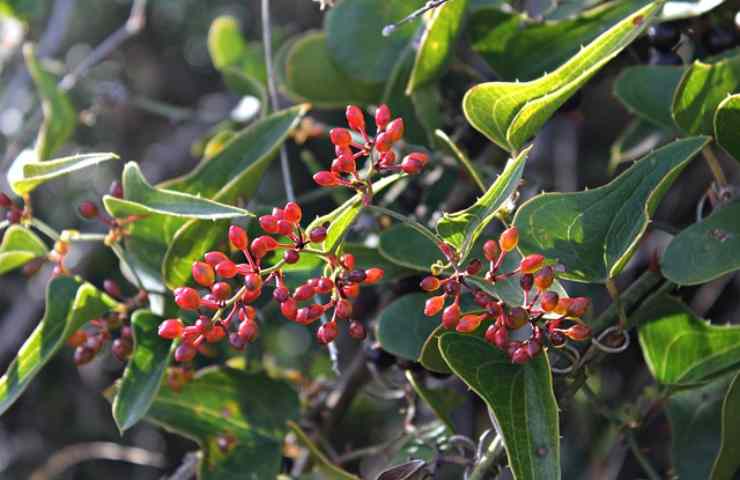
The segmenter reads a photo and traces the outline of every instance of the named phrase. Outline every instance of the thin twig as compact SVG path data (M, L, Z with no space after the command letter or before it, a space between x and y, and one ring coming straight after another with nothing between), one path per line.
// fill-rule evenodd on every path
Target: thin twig
M710 169L717 185L720 189L724 189L727 185L727 180L720 163L717 157L712 150L711 145L707 145L702 152L706 162Z
M437 8L441 6L449 0L429 0L425 5L410 14L397 22L393 24L386 25L382 31L382 36L389 36L400 26L405 23L412 21L430 10Z
M189 480L195 476L199 462L199 456L198 452L190 452L185 455L180 465L172 475L168 477L162 477L162 480Z
M657 472L648 459L640 450L633 433L628 430L625 434L626 441L636 459L650 480L660 480L661 476Z
M500 460L504 451L504 444L502 436L497 436L491 443L483 456L479 459L468 478L468 480L483 480L491 470Z
M276 112L279 108L279 102L275 79L272 55L272 34L269 5L269 0L262 0L261 4L262 14L262 29L268 87L268 91L272 108ZM292 178L286 149L283 143L280 149L280 157L283 180L286 197L289 202L295 201L295 195L292 183Z

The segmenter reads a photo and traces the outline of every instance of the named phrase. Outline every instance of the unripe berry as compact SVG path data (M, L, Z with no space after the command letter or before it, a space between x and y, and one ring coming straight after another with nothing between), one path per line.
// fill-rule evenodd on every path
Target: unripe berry
M534 282L534 278L532 274L525 274L520 277L520 286L523 291L530 291L532 287Z
M577 341L582 341L588 339L591 335L591 329L587 325L576 323L564 331L563 334L572 340Z
M311 285L305 284L297 288L294 293L293 298L299 302L307 300L315 295L315 289Z
M320 171L313 175L314 181L319 185L323 187L334 187L340 185L340 180L338 176L334 173L330 171Z
M211 287L215 281L215 273L213 267L209 264L204 262L196 261L193 262L191 271L194 279L199 285L206 287Z
M175 300L176 304L183 310L196 310L199 308L201 301L197 291L192 288L188 287L181 287L174 290Z
M8 195L2 192L0 192L0 208L7 208L5 209L11 208L15 205Z
M214 267L221 263L225 261L231 261L223 252L219 251L212 251L205 253L204 258L205 262Z
M494 262L497 260L500 253L500 249L498 243L493 240L487 240L483 246L483 250L485 258L489 261Z
M89 201L84 201L79 205L78 209L81 216L86 219L92 219L98 216L99 212L97 206L93 202Z
M443 295L435 296L428 299L425 303L424 314L427 316L434 316L440 312L444 306L446 296L444 293Z
M340 262L344 267L346 270L350 270L350 271L354 270L355 266L355 256L349 253L344 253L340 258Z
M542 294L540 301L540 305L543 311L549 312L555 309L558 305L559 297L557 293L552 291L547 291Z
M384 270L380 268L372 268L365 270L365 278L363 282L366 285L370 285L374 284L378 282L383 278L384 274Z
M557 348L562 347L565 343L567 339L561 331L556 330L551 332L550 331L549 339L552 346Z
M342 295L349 298L354 298L358 296L360 289L359 284L348 284L342 286L341 291Z
M358 321L352 321L349 326L349 335L353 338L358 340L362 340L366 338L366 330L364 326Z
M130 356L132 352L133 348L132 343L130 339L119 338L112 341L111 352L118 360L122 362L127 360Z
M400 140L403 136L405 128L404 122L402 118L396 118L389 123L386 129L386 133L390 134L391 142L394 143Z
M554 282L554 272L551 266L545 266L537 272L534 277L534 282L538 290L543 291L547 290Z
M527 363L530 359L528 351L526 346L521 346L515 350L514 350L511 356L512 363L517 364L523 364Z
M251 343L257 338L259 332L259 328L257 323L253 321L247 321L240 323L238 330L239 336L245 341Z
M223 278L232 278L237 275L238 271L236 264L230 260L227 259L219 263L215 267L215 273Z
M382 103L376 110L374 118L377 128L379 132L385 129L389 122L391 118L391 112L388 106Z
M185 362L190 361L196 356L197 350L192 344L188 343L182 343L175 349L174 357L176 362Z
M409 175L414 175L420 173L424 166L419 160L410 156L405 156L401 163L401 170L405 173Z
M354 283L360 283L365 281L366 277L366 275L365 271L361 270L351 270L347 276L349 282Z
M282 302L280 306L281 312L284 317L289 320L295 320L297 313L297 307L296 302L293 298L289 298Z
M519 233L517 227L510 227L504 231L501 235L499 239L499 246L504 252L508 252L516 248L519 238Z
M259 218L259 223L261 228L266 232L272 234L278 233L278 218L272 215L264 215Z
M442 316L442 325L447 329L452 329L457 326L461 311L460 310L459 303L455 302L444 309Z
M322 227L317 227L313 229L309 232L309 236L310 242L315 243L319 243L324 241L327 235L327 228L320 226Z
M232 290L231 286L225 282L217 282L212 286L211 291L212 295L217 299L223 301L227 300L231 296Z
M435 291L440 288L441 284L440 280L436 277L432 276L426 276L420 283L420 288L425 291L430 292Z
M158 335L163 338L171 340L179 337L183 334L184 327L180 319L172 318L174 319L168 319L164 321L159 325L158 330Z
M354 105L348 105L345 110L345 114L348 124L350 128L356 131L361 132L365 130L365 122L364 115L361 109Z
M124 197L124 192L123 187L121 183L117 181L113 181L110 186L109 189L109 194L113 197L121 199Z
M570 317L574 317L579 318L583 316L586 312L590 306L590 299L583 297L576 297L571 299L571 301L566 310L566 315Z
M295 250L286 250L283 255L283 257L284 261L288 264L293 264L297 263L300 259L300 254Z
M459 321L456 327L456 331L463 333L470 333L476 330L480 325L483 320L486 316L486 314L482 314L478 315L468 314L470 315L465 315L459 319Z
M295 224L299 223L302 217L302 209L297 203L293 202L288 202L284 208L284 219L287 221Z
M238 250L246 250L248 242L248 238L246 233L243 228L236 225L230 225L228 233L228 237L232 245Z
M390 151L391 147L392 147L393 143L392 139L389 133L383 132L376 137L375 148L378 152L383 153Z
M330 139L333 144L342 147L349 146L352 141L352 137L350 133L347 129L343 128L332 128L329 133Z
M110 279L105 279L103 283L103 287L106 293L115 298L119 299L123 299L123 294L119 286L114 280Z
M544 256L539 254L534 254L524 257L520 262L519 269L522 273L527 274L535 273L543 266L544 262Z
M335 307L335 313L338 318L344 320L351 318L353 308L352 303L345 299L339 299Z
M529 319L529 316L526 310L520 307L514 307L510 309L507 319L507 324L508 328L513 329L518 329L525 325Z

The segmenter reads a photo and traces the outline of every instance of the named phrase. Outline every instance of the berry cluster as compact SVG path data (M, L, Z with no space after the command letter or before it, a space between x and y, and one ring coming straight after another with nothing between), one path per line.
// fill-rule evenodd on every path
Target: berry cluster
M358 321L352 319L352 299L358 296L361 285L371 285L381 280L384 273L380 268L356 269L354 256L346 253L340 257L310 248L308 243L320 243L326 238L328 226L323 225L306 232L300 226L302 211L298 204L289 201L282 209L276 207L271 214L259 218L260 227L267 233L280 235L279 240L269 235L261 235L250 241L244 229L233 224L229 229L228 238L233 248L242 252L245 261L237 264L222 251L212 251L205 254L203 261L195 261L192 266L192 278L204 291L191 287L181 287L174 290L175 303L183 310L199 312L195 324L186 326L180 318L167 319L159 326L159 335L164 338L181 340L174 354L177 362L191 361L199 351L203 352L205 344L218 342L227 337L232 347L242 349L257 338L259 331L255 309L251 304L261 297L265 286L273 288L272 298L279 303L282 316L301 325L310 325L332 311L331 319L320 326L315 334L322 345L332 342L338 335L337 319L349 321L349 335L360 340L366 336L365 327ZM317 255L326 262L325 275L318 278L312 278L291 292L285 282L284 265L296 263L302 254ZM264 257L282 250L282 258L268 268L262 264ZM319 303L319 295L330 298L326 303Z
M6 194L0 191L0 209L6 209L5 219L12 224L16 224L20 223L23 218L24 212L22 208L16 205L14 201Z
M525 363L540 353L546 339L552 347L562 347L568 339L579 341L589 338L591 329L579 320L589 308L590 302L586 297L560 298L556 292L549 290L555 280L555 271L551 266L545 265L545 257L539 254L533 254L523 258L516 269L510 272L500 272L505 255L515 249L518 243L518 230L514 226L503 232L498 241L488 239L483 246L483 254L488 263L488 269L483 278L492 284L518 276L524 299L521 306L509 306L491 296L468 280L482 271L484 264L478 259L474 259L463 269L457 269L450 277L441 279L436 276L427 276L421 282L420 287L427 292L435 292L442 289L443 293L428 299L425 305L424 314L431 317L442 312L442 326L464 333L474 332L486 319L494 321L485 331L485 340L508 353L513 363ZM460 301L463 287L472 293L474 301L481 309L465 313L461 311ZM440 245L441 249L448 259L455 262L456 252L448 245ZM573 324L563 329L563 324L566 320ZM512 337L525 338L518 341ZM450 298L452 303L445 306Z
M346 109L346 117L348 125L355 135L350 130L343 128L334 128L329 133L330 139L335 148L335 156L329 171L319 171L313 177L316 183L323 187L332 187L345 186L362 193L365 204L369 204L372 198L372 178L375 172L382 173L403 172L410 175L420 173L428 161L428 155L422 152L412 152L405 156L399 164L394 145L402 139L404 132L404 123L402 118L393 118L390 109L385 105L380 105L375 112L376 137L372 137L367 134L364 114L360 108L350 104ZM369 158L363 174L358 171L357 160L365 157Z

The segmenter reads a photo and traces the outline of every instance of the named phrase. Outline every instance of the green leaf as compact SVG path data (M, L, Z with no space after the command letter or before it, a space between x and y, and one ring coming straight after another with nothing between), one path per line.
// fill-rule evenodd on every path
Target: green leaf
M376 102L381 98L383 91L382 83L362 81L353 78L345 74L333 61L327 46L326 34L319 32L313 32L305 35L293 43L287 51L282 75L287 95L298 101L308 101L320 108L342 108L349 104L369 105Z
M371 83L380 83L389 78L393 66L401 53L411 40L420 22L416 20L404 24L387 36L382 35L383 28L400 20L424 4L423 0L385 0L381 3L374 0L347 0L338 4L328 12L324 29L327 33L327 44L336 65L346 74L356 79Z
M648 154L654 149L663 145L668 141L672 134L666 130L656 127L651 123L638 117L630 123L611 146L608 171L610 175L614 174L620 164L634 161Z
M714 133L717 143L740 163L740 135L737 134L740 130L740 93L726 97L718 106L714 118Z
M524 203L517 212L514 221L520 232L520 247L525 254L540 253L548 258L557 259L566 266L566 271L561 278L584 282L603 282L618 275L633 254L641 237L646 229L650 218L664 194L692 157L708 143L707 137L693 137L673 142L653 152L625 171L607 185L587 191L571 193L548 193L539 195Z
M108 196L104 196L104 204L109 213L117 218L125 218L132 215L146 216L156 214L187 219L214 220L230 219L253 215L248 211L201 197L175 191L156 188L151 186L143 176L139 167L135 162L128 162L125 167L122 175L125 199Z
M451 0L434 10L429 19L418 50L406 91L410 94L419 87L429 83L439 77L445 69L459 32L463 24L468 0Z
M639 339L646 362L653 376L662 384L677 385L694 385L740 365L740 326L716 326L698 317L678 299L666 296L659 296L649 299L635 314L635 320L639 326Z
M716 211L700 223L695 223L679 233L666 248L661 260L661 273L670 280L680 285L694 285L704 283L740 268L740 202L734 202Z
M482 398L493 413L505 443L509 465L516 480L533 480L560 479L560 445L558 417L558 408L553 391L552 381L547 355L542 354L523 365L512 364L510 358L501 350L474 336L455 333L446 333L439 338L440 349L445 360L454 373Z
M720 431L722 423L722 404L732 376L719 379L702 386L678 391L668 398L665 411L671 427L671 448L672 466L679 479L711 479L712 465L720 449ZM731 475L725 480L731 480Z
M660 7L659 3L651 3L618 23L581 50L553 72L532 81L520 83L491 82L477 85L467 92L463 101L464 112L471 125L507 151L515 151L534 135L537 131L562 104L591 78L598 70L612 59L640 35L656 14Z
M438 418L443 422L450 432L454 432L454 425L452 419L452 413L464 404L465 398L457 392L446 387L432 389L424 385L423 378L417 378L411 370L406 370L406 378L419 396L427 403Z
M114 419L121 433L133 426L145 415L158 392L170 360L170 355L174 348L175 342L163 339L157 334L158 326L164 319L144 310L138 310L133 315L131 321L134 339L134 349L126 368L112 406Z
M39 186L47 182L63 176L69 175L110 160L119 160L118 156L111 153L93 153L89 154L76 155L43 162L29 161L23 164L20 168L22 175L12 179L10 182L10 186L17 195L21 196L29 193Z
M46 160L65 144L75 131L77 119L77 115L72 104L64 91L57 87L56 79L42 67L35 55L34 47L30 44L25 44L23 50L26 65L36 88L41 97L43 114L44 119L36 141L35 149L37 160L42 161Z
M471 178L481 191L485 193L486 189L480 175L475 166L468 157L452 140L446 133L441 130L435 130L435 137L438 141L439 139L438 146L446 149L455 159L459 161L463 169Z
M431 334L439 325L439 317L426 317L423 312L425 303L430 296L424 293L413 293L399 298L383 309L378 318L376 335L377 339L385 350L404 359L416 361L420 356L424 343Z
M672 66L638 65L624 69L614 83L614 94L631 113L635 114L657 126L670 130L675 130L676 126L673 120L671 111L674 93L685 71L684 67Z
M48 248L40 238L31 231L23 227L16 225L12 225L5 233L0 244L0 275L4 274L22 266L36 258L46 257L48 253Z
M0 416L9 408L28 386L31 381L64 343L69 336L87 322L100 316L113 309L117 305L115 301L88 283L84 283L72 277L58 277L50 281L46 291L46 310L39 324L25 341L0 381Z
M287 383L269 378L263 373L254 374L224 367L205 369L198 372L193 380L185 384L179 393L167 388L161 388L146 417L166 429L187 437L197 442L202 450L198 478L204 480L240 479L258 480L275 478L280 471L283 439L287 431L286 421L297 420L299 413L299 401L296 393ZM225 452L218 447L218 437L235 439L233 446Z
M437 245L430 239L406 224L398 224L380 233L379 251L382 256L396 265L429 273L431 265L437 262L446 262Z
M467 258L473 246L484 229L494 218L498 210L517 188L521 179L527 157L532 146L521 152L516 158L510 160L502 172L484 194L470 207L464 210L452 213L445 213L438 222L436 228L443 239L459 250L461 259Z
M309 451L316 465L316 467L327 478L339 480L361 480L356 476L351 474L340 468L334 464L330 460L301 428L297 423L291 421L287 423L291 430L296 436L299 442L303 444Z
M522 81L534 79L556 68L577 53L584 44L590 42L612 25L648 2L641 1L613 1L588 10L573 18L545 22L532 20L524 14L504 11L497 5L477 10L471 17L469 29L472 49L484 58L501 79L509 81L518 80Z
M740 90L740 55L736 56L714 63L708 64L697 61L687 69L678 86L673 97L672 112L675 123L685 132L691 135L699 134L714 135L714 116L719 105L729 94Z
M738 441L740 438L740 401L740 373L733 377L723 401L721 411L721 440L719 452L714 462L711 478L713 480L731 480L735 478L737 472L740 468L740 451L738 451ZM716 427L713 432L716 436Z

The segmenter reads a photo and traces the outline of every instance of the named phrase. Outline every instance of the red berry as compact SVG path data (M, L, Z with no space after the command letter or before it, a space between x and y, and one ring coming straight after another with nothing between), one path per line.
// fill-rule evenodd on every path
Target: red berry
M482 262L478 259L473 259L468 265L466 269L466 272L470 275L477 275L480 271L482 267Z
M542 347L541 343L535 341L529 340L526 345L529 358L533 358L538 354L539 354L542 348Z
M302 307L297 310L295 320L298 324L307 325L311 322L311 313L310 308L306 307Z
M328 344L335 340L337 336L337 330L336 323L332 322L328 322L320 326L316 334L318 341L323 344Z
M292 233L294 228L294 224L288 221L283 219L278 221L278 232L279 234L284 236L288 236Z
M352 321L349 326L349 335L353 338L359 340L363 340L366 336L366 330L364 326L358 321Z
M391 112L388 106L382 103L376 110L374 118L378 131L384 130L388 124L391 118Z
M85 201L80 204L78 208L80 214L83 218L90 219L97 217L99 212L97 206L93 202L89 201Z
M122 199L124 196L124 192L123 187L121 183L117 181L113 181L110 186L109 189L109 194L114 197L117 198Z
M365 270L365 278L363 283L367 285L371 285L378 282L383 279L384 274L384 270L380 268L372 268Z
M238 329L238 333L241 338L247 342L252 343L257 337L259 332L259 328L257 323L253 321L245 321L240 324Z
M567 316L579 318L583 316L586 312L590 306L590 300L585 297L576 297L572 298L570 303L567 307L566 312Z
M520 277L520 286L523 291L530 291L532 287L534 282L534 278L532 274L525 274Z
M315 295L315 288L308 284L304 284L297 288L294 293L293 298L299 302L307 300Z
M591 335L591 329L587 325L576 323L567 329L563 332L566 336L572 340L577 341L582 341L588 339Z
M483 244L483 249L484 255L487 260L491 262L495 262L498 258L500 253L500 249L498 243L493 240L488 240Z
M200 285L206 287L211 287L215 281L215 273L213 267L209 264L204 262L196 261L192 265L192 275L195 281Z
M0 208L7 208L5 209L11 208L15 205L8 195L2 192L0 192Z
M256 317L256 310L252 306L246 305L239 310L238 316L241 322L248 321L254 321Z
M247 304L254 302L255 300L261 296L261 289L256 289L258 290L245 290L243 294L242 295L242 301Z
M188 343L182 343L175 349L174 357L176 362L184 362L191 361L195 356L198 350L192 344Z
M295 224L299 223L302 217L302 209L297 203L293 202L288 202L284 208L284 219L287 221Z
M272 215L264 215L259 218L260 227L266 232L273 234L278 233L278 218Z
M469 314L462 317L459 320L456 327L456 331L463 333L470 333L476 330L480 325L483 320L486 316L486 314L482 314L478 315Z
M346 284L348 285L343 285L341 289L341 293L346 297L353 298L357 297L359 294L360 289L359 284Z
M517 247L519 237L519 233L517 227L510 227L504 231L501 235L499 239L499 246L504 252L508 252L512 250Z
M111 348L112 353L118 360L122 362L127 360L131 354L133 349L133 345L130 339L118 338L113 341Z
M386 132L383 132L376 137L375 144L375 148L378 152L383 153L390 151L393 144L393 142L390 134Z
M540 301L540 305L543 311L549 312L555 309L558 304L559 298L558 293L551 291L547 291L542 294Z
M558 302L553 310L554 310L554 312L561 315L565 315L567 311L569 306L573 299L568 297L563 297L558 300Z
M293 264L297 263L300 259L300 254L295 250L286 250L283 255L283 257L284 261L288 264Z
M232 332L229 336L229 343L234 349L239 350L243 350L246 345L247 342L241 338L237 332Z
M529 319L529 315L525 309L521 307L514 307L510 309L507 319L507 327L515 330L520 328L526 324Z
M277 288L273 291L273 298L279 303L281 303L285 301L290 297L290 293L287 287L282 286Z
M508 330L503 327L499 327L496 331L494 335L494 344L498 347L502 349L506 349L509 343Z
M405 156L401 163L401 170L405 173L409 175L414 175L419 173L423 169L424 165L416 159L409 157L411 156Z
M212 294L208 294L201 298L201 307L211 310L217 310L221 307L221 303L220 299L216 297Z
M391 142L394 143L400 140L403 136L405 128L404 127L404 122L402 118L396 118L389 123L386 129L386 133L390 134Z
M557 348L563 346L567 339L561 331L555 330L550 333L549 338L550 342L552 346Z
M317 227L311 230L309 234L310 242L315 243L319 243L324 241L327 235L327 228L323 227Z
M345 320L350 318L353 310L352 303L345 299L339 299L335 307L335 312L336 316L340 319Z
M425 303L424 314L427 316L434 316L440 312L444 306L446 294L442 294L444 295L435 296L428 299Z
M213 296L217 299L223 301L227 300L231 296L232 290L231 286L225 282L217 282L212 286L211 291Z
M248 273L244 278L244 284L247 289L251 291L260 290L263 284L262 278L261 278L260 274L254 273Z
M308 310L309 308L309 320L312 321L316 320L322 316L324 312L324 307L319 304L315 303L310 305L309 304Z
M428 292L432 292L437 290L442 285L439 279L433 276L426 276L420 283L420 288Z
M204 255L205 262L214 267L221 263L225 261L230 261L228 257L222 252L218 251L212 251L208 252Z
M77 366L80 366L88 363L93 360L96 352L93 350L83 346L75 348L74 355L74 361Z
M325 277L321 277L317 282L316 286L314 287L317 292L321 294L327 294L331 292L334 288L334 283L331 278Z
M395 164L396 160L396 154L391 150L382 154L380 159L379 164L381 168L390 168Z
M123 294L119 286L114 280L110 279L105 279L103 283L103 287L106 293L115 298L119 299L123 298Z
M297 307L296 302L293 298L289 298L281 303L280 307L282 315L289 320L295 320L297 315Z
M523 364L529 361L530 359L527 347L522 346L513 351L511 357L512 363L519 364Z
M349 253L344 253L340 258L340 262L345 269L350 271L354 270L355 266L355 256Z
M87 333L83 330L77 330L69 336L67 340L67 344L72 347L78 347L83 344L84 344L87 338Z
M354 105L348 105L346 108L345 114L348 124L350 128L356 131L361 132L365 130L365 122L364 115L361 109Z
M229 226L228 237L231 243L237 250L246 250L248 242L248 237L244 229L236 225Z
M174 290L175 300L176 304L183 310L196 310L199 308L201 301L197 291L192 288L188 287L181 287Z
M365 281L366 279L366 275L365 271L361 270L352 270L347 274L347 278L349 282L354 283L361 283Z
M332 128L329 133L330 139L333 144L342 147L348 146L352 143L352 138L351 134L347 129L341 128Z
M444 309L442 316L442 325L447 329L452 329L456 327L458 323L461 313L459 305L457 301Z
M163 338L171 340L179 337L183 334L184 327L180 319L172 318L174 319L168 319L164 321L159 325L158 330L158 335Z
M236 264L228 259L219 263L215 267L215 273L223 278L232 278L236 276L238 272Z
M544 266L535 274L534 279L534 283L538 290L542 291L547 290L551 286L554 281L554 272L551 266Z
M339 177L335 173L328 171L320 171L313 175L314 181L319 185L323 187L333 187L337 186L341 184Z
M254 239L251 244L250 250L255 257L260 258L269 252L277 248L278 244L274 238L267 236L261 236Z
M353 173L357 171L357 165L355 159L351 156L343 156L336 159L332 166L332 170L335 170L341 173Z
M481 290L479 290L475 292L474 296L474 300L476 304L484 308L491 302L491 297L485 292Z
M544 261L544 256L539 254L533 254L523 258L520 262L519 269L522 273L529 274L537 272L543 265Z

